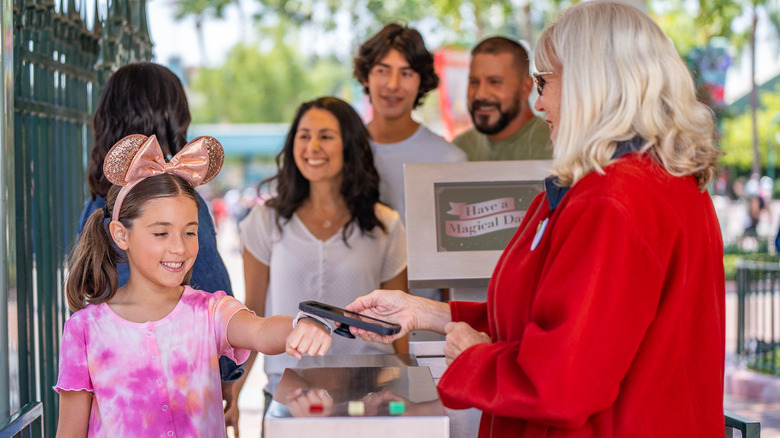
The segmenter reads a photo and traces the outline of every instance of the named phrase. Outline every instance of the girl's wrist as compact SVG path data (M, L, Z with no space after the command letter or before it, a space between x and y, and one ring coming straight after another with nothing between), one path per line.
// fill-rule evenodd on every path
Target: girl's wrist
M315 321L322 325L325 330L331 335L333 330L329 322L325 319L319 316L308 313L301 311L294 318L292 323L292 327L295 328L301 319L310 319Z

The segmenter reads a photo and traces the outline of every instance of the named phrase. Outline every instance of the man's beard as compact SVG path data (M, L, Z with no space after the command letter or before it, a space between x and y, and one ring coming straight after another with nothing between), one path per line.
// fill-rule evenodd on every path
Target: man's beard
M476 130L484 134L489 135L497 134L506 128L520 113L520 106L516 103L505 111L502 110L499 103L485 100L475 100L472 104L469 110L472 120ZM492 124L488 124L489 116L478 116L474 113L481 107L494 107L498 110L500 115L498 120Z

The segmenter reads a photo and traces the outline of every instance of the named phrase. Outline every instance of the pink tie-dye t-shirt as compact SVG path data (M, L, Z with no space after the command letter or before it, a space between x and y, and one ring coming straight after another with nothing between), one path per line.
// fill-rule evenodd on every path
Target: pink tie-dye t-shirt
M60 354L59 377L55 390L87 390L93 392L89 426L89 437L225 437L224 418L218 360L222 354L241 364L248 358L249 350L232 348L227 339L227 326L233 315L247 307L221 291L213 294L185 287L182 297L172 311L161 320L143 323L130 322L115 314L107 304L91 305L73 314L65 324Z

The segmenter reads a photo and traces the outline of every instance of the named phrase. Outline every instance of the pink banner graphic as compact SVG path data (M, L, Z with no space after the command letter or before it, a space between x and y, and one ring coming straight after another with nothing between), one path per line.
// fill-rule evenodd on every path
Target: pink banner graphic
M461 203L456 203L450 202L450 209L447 214L458 216L461 220L477 218L515 210L515 203L513 197L506 197L473 204Z
M500 230L518 227L525 215L525 211L511 211L477 219L445 221L445 234L452 237L470 237L477 236Z

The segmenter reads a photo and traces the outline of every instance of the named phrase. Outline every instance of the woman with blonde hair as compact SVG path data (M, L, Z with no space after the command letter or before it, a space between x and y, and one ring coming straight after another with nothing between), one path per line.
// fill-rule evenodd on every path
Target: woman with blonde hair
M476 407L483 411L479 437L652 437L666 432L672 423L677 436L723 437L724 296L723 247L717 218L706 188L715 174L718 155L712 113L696 99L692 77L667 36L647 15L630 5L596 0L573 6L541 34L536 51L537 110L544 111L554 145L553 175L545 181L546 190L533 201L520 227L497 264L491 280L486 303L438 303L392 291L376 291L353 302L348 309L402 324L401 336L411 330L426 329L448 334L445 352L449 366L438 383L441 399L450 408ZM374 334L352 329L366 340L379 340Z

